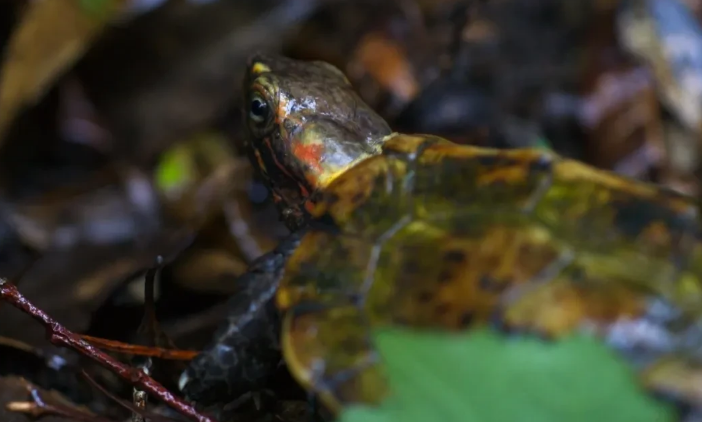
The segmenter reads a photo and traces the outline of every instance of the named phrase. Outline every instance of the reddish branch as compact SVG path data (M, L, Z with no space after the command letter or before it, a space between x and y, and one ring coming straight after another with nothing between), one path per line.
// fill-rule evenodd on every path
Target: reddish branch
M140 370L135 369L123 364L82 339L60 324L30 302L21 294L13 284L4 279L0 278L0 299L2 299L36 319L46 328L49 339L55 345L71 348L94 360L99 364L166 403L180 413L201 422L214 422L213 420L199 413L191 406L178 397L169 392L166 388Z

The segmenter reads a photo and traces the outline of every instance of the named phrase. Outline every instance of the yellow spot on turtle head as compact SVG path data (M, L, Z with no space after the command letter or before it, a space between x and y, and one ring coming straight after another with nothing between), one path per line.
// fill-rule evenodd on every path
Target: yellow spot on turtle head
M260 62L255 62L257 63L254 63L251 69L253 74L260 74L266 72L270 72L270 67Z

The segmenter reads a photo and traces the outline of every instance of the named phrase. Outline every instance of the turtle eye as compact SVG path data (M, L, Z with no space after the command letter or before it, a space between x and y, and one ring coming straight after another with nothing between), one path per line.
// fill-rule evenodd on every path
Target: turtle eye
M252 120L257 123L262 123L266 121L269 113L269 109L268 105L262 98L258 96L254 96L251 101L250 106L249 115Z

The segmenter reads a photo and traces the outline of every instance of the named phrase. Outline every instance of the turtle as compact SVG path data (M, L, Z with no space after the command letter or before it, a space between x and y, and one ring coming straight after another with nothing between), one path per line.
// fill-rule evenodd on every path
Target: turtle
M699 409L702 394L692 386L699 373L699 315L702 309L702 250L699 201L664 187L619 175L543 149L496 149L455 143L433 135L397 133L360 98L343 72L329 63L258 53L249 59L244 85L249 158L264 179L291 234L277 248L256 260L241 278L242 291L230 298L228 315L209 344L182 373L180 387L187 398L202 404L225 402L262 387L283 360L295 380L334 415L351 404L376 405L391 393L383 367L387 358L377 355L370 329L388 327L456 333L483 327L556 339L578 331L594 334L632 364L648 389Z

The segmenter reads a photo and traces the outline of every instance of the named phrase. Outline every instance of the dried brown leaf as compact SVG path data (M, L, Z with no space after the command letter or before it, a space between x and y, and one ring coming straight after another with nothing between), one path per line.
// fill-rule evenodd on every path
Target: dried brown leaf
M9 42L0 77L0 142L12 121L23 108L37 101L58 77L64 73L87 49L109 22L120 16L130 0L94 0L90 1L68 0L30 1Z

